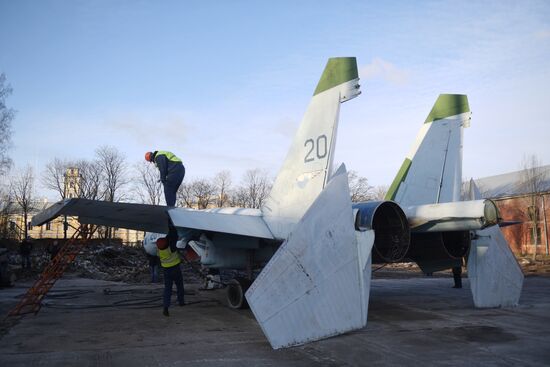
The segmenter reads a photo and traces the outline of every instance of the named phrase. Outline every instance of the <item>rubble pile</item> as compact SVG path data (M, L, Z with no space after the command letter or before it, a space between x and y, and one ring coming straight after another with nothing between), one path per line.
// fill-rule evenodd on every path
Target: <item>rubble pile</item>
M532 255L526 255L526 256L519 258L518 261L525 275L529 275L538 274L546 275L550 274L550 255L537 255L536 260L533 259Z
M72 274L82 277L103 280L133 283L147 283L151 281L148 258L141 246L135 246L123 245L120 241L94 240L85 246L66 271L66 274ZM50 262L51 256L47 249L47 245L36 242L31 253L31 269L22 269L22 259L17 244L8 249L6 256L11 270L15 275L15 279L32 279L38 277ZM185 283L202 283L202 278L198 273L201 265L197 263L189 264L183 260L182 269ZM159 281L163 282L162 270L159 265Z
M128 282L129 283L145 283L150 282L150 274L149 263L146 254L141 246L137 247L124 245L117 243L100 243L85 246L83 250L75 259L68 270L82 277L103 280ZM200 268L199 264L194 264L195 270L189 264L184 261L182 265L183 278L185 283L196 282L200 282L201 278L197 273L196 269ZM159 280L163 281L162 271L159 266Z
M143 282L148 280L149 268L147 258L141 247L126 246L118 243L99 243L85 246L81 252L70 266L67 272L74 272L80 276L94 279L115 281L132 282Z

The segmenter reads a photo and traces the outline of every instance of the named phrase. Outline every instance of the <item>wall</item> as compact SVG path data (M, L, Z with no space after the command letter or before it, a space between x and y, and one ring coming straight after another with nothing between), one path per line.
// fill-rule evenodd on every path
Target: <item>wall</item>
M535 246L532 237L532 232L533 224L527 213L527 208L531 205L531 201L530 197L524 196L510 197L497 199L493 199L496 203L500 211L501 217L506 221L520 221L523 223L501 228L502 231L510 246L513 252L518 255L533 254L535 250ZM545 214L548 222L550 219L550 192L546 192L537 197L537 206L539 210L539 220L537 225L540 230L540 235L539 242L536 248L538 254L547 254L547 238L550 242L550 237L545 228L544 218ZM543 211L542 200L545 200L545 211Z

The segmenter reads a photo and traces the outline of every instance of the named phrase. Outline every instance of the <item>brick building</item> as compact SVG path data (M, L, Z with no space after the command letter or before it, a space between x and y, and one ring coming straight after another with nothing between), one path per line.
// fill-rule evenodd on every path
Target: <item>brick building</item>
M498 207L502 218L506 221L522 221L519 224L503 227L502 231L515 254L533 254L536 249L536 254L549 254L549 239L550 201L550 164L536 168L538 190L534 193L524 170L474 180L483 198L488 198L494 200ZM536 234L533 232L536 227Z

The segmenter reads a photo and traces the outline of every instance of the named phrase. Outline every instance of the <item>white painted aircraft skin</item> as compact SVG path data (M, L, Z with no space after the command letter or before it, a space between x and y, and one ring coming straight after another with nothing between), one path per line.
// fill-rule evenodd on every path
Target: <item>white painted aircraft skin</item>
M404 206L459 201L461 197L462 177L462 150L463 128L469 125L471 113L470 111L432 122L423 124L410 151L406 157L412 161L406 180L401 184L394 200Z
M347 175L344 164L296 225L294 230L265 267L246 293L249 305L271 345L275 349L302 344L364 327L367 322L368 300L370 288L371 264L371 252L374 241L374 231L359 232L355 231Z
M490 200L483 200L481 194L474 181L470 180L468 191L462 199L462 162L463 128L470 126L471 112L469 111L423 124L410 152L407 157L411 162L406 178L400 185L395 196L395 201L402 205L413 233L456 231L469 231L472 239L470 247L467 265L474 305L479 308L516 306L519 302L524 276L518 263L500 229L498 207ZM467 102L467 97L462 95L463 101Z
M490 200L475 200L473 201L462 201L434 204L419 205L406 207L403 208L413 232L435 232L458 231L482 229L494 225L498 223L498 210L495 204Z
M262 208L264 218L275 238L283 239L287 238L293 227L300 220L307 209L320 193L327 183L332 174L332 168L339 116L340 104L355 97L360 94L358 79L354 79L315 95L312 99L300 126L293 140L291 147L275 181L272 190Z
M518 306L523 286L524 276L520 265L503 235L500 226L496 225L483 230L475 231L468 258L467 266L473 300L476 308L511 307ZM472 200L482 199L482 195L474 180L470 179L465 198Z

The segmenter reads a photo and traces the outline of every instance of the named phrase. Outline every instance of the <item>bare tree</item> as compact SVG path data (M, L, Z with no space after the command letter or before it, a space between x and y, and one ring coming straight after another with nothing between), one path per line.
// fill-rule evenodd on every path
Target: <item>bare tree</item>
M260 208L267 197L271 189L272 185L271 179L268 177L267 173L259 169L254 169L246 171L243 177L243 182L242 186L247 198L245 207L256 208Z
M235 189L231 191L230 196L229 205L232 207L240 207L244 208L249 207L249 203L247 191L244 187L240 186Z
M191 184L184 182L179 188L177 192L177 205L180 207L184 207L193 208L195 205L195 197L193 192L193 188Z
M32 167L28 166L25 169L17 173L12 182L11 188L11 192L15 202L20 208L23 214L24 222L24 238L27 238L28 234L28 215L33 208L34 184L34 176Z
M350 189L351 201L354 202L359 202L371 200L374 196L373 187L368 184L368 179L364 177L358 175L356 171L350 170L348 173L348 180Z
M99 166L101 167L104 195L104 200L111 202L120 201L124 196L122 190L128 182L127 175L127 166L125 156L113 146L102 146L96 150L96 154Z
M10 192L2 189L0 192L0 238L10 238L12 234L10 228L10 214L12 213L14 204L13 199Z
M58 158L55 158L47 164L42 174L42 183L44 187L57 193L62 201L72 194L79 196L79 189L80 177L76 177L69 180L68 179L69 168L75 168L75 164L69 162ZM64 217L63 226L64 238L67 239L68 223L66 214ZM73 189L74 193L69 192L69 184L76 185Z
M373 190L372 199L375 200L384 200L389 188L387 185L383 185L379 186L376 186Z
M65 199L67 194L65 186L65 178L68 168L74 165L67 161L62 160L58 158L55 158L47 164L43 173L42 174L42 183L45 188L55 191L59 196L62 200Z
M214 183L217 189L217 194L218 196L216 202L216 207L224 207L229 201L229 193L232 181L231 180L231 173L228 171L221 171L216 175L214 179Z
M540 213L537 201L540 196L540 194L544 189L547 171L543 169L540 161L536 155L530 155L523 158L522 184L524 185L527 196L527 211L529 219L532 223L532 236L534 243L534 253L533 257L536 258L537 250L537 246L539 243L539 229Z
M11 123L15 115L15 111L7 106L5 102L6 98L12 93L12 89L10 85L6 83L6 77L4 73L0 73L0 78L0 176L4 175L11 168L12 161L8 153L11 146L11 138L12 132L11 127Z
M79 175L78 194L79 197L93 200L102 200L104 197L104 190L102 190L102 170L100 165L96 161L80 160L75 163L75 167L78 169Z
M198 210L199 209L206 209L214 201L216 192L216 186L211 182L207 179L202 178L196 180L191 183L192 192L196 200Z
M127 167L125 157L119 150L111 146L101 146L96 151L97 163L101 169L101 177L103 196L105 201L112 202L117 202L124 198L125 193L122 190L128 182L127 177ZM112 238L112 231L111 227L105 227L105 238Z
M80 160L73 165L77 168L79 177L78 180L78 197L93 200L104 200L105 191L102 185L102 168L98 161ZM80 223L80 227L81 235L85 238L91 238L93 234L97 229L98 226L94 225L89 225Z
M137 174L136 181L136 190L141 202L154 205L160 205L163 197L163 188L158 178L158 172L154 165L152 165L148 162L140 162L135 165Z

